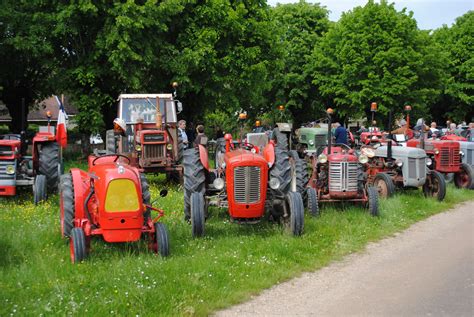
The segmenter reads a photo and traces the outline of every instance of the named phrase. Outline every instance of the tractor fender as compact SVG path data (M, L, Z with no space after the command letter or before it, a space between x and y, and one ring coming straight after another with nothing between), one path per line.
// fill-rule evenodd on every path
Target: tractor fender
M83 219L88 219L84 209L84 202L89 192L90 187L88 174L85 172L77 168L72 168L70 172L72 177L72 181L74 193L75 221L79 221Z
M198 147L199 152L200 160L204 168L208 171L209 171L209 162L208 153L206 147L203 147L205 146L199 144Z
M263 150L263 155L269 166L270 169L273 165L275 161L275 153L274 144L273 142L269 142L265 147Z

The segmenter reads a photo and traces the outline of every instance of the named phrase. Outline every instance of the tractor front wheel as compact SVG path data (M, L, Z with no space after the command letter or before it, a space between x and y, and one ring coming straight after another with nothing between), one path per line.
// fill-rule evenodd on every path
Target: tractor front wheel
M195 193L197 192L193 193L192 192L190 206L191 212L191 216L192 234L193 238L203 236L205 232L205 218L204 207L205 209L204 197L202 193Z
M473 168L469 165L465 163L462 163L460 167L460 171L459 172L454 174L454 183L457 188L474 189L474 172Z
M83 229L78 227L74 227L71 232L70 243L70 254L72 263L78 263L85 259L87 255L87 251L85 235Z
M290 230L294 236L299 236L303 233L304 225L304 206L302 198L299 192L289 192L286 197L286 203L289 208L290 216Z
M161 255L159 256L165 257L169 256L170 251L169 250L169 236L168 231L166 227L163 223L154 223L155 232L156 248L156 252Z
M35 205L47 199L47 180L45 175L37 175L34 181L33 189L34 199L34 203Z
M384 173L379 173L375 175L374 183L374 187L377 189L379 197L385 198L389 198L394 195L395 190L395 186L391 178L388 174Z
M423 192L426 197L436 197L438 201L442 201L445 197L446 191L446 182L444 176L440 173L436 171L432 170L427 176L427 178L423 187Z
M378 203L378 191L372 186L368 186L367 191L368 201L367 206L368 204L369 213L373 216L379 216Z
M60 186L60 212L61 232L64 237L70 237L73 226L73 222L75 214L74 190L73 185L72 178L71 174L66 174L62 176Z
M311 187L310 187L308 188L307 189L307 207L311 216L315 217L319 216L319 210L318 197L317 193L315 189Z

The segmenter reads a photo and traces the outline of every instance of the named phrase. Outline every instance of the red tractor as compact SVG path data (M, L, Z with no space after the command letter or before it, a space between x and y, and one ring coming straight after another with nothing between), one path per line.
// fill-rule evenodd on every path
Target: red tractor
M48 192L53 192L57 190L60 175L62 171L62 166L59 153L59 147L54 132L54 127L50 127L51 115L48 111L48 127L40 127L40 132L37 132L32 141L32 156L26 156L26 150L28 145L25 136L24 129L22 129L22 134L8 134L0 136L0 196L14 196L18 186L27 187L31 187L33 191L35 204L47 199Z
M407 146L420 148L425 150L426 154L431 158L432 162L430 168L443 174L454 173L454 183L456 187L469 189L473 187L473 179L474 173L471 166L465 163L461 163L461 151L459 142L450 140L425 140L423 136L421 139L412 139L407 141Z
M207 150L200 144L198 148L186 150L184 156L184 205L185 219L191 222L193 238L204 235L205 229L205 222L210 205L228 209L231 220L238 223L258 223L266 214L271 219L287 224L294 236L302 235L304 222L304 207L301 195L296 190L296 176L288 152L275 146L273 141L268 141L268 137L262 137L266 144L260 146L245 142L238 144L233 143L230 133L224 136L225 144L218 148L216 169L209 169Z
M70 240L70 248L71 262L76 263L82 261L89 253L91 236L101 236L107 242L113 243L138 241L143 237L148 238L149 248L163 256L169 255L169 244L168 231L163 223L157 222L165 213L161 210L150 206L150 196L149 187L145 177L138 169L130 165L130 161L127 157L116 154L100 156L89 156L88 162L89 168L87 172L73 167L70 172L62 176L60 187L60 218L62 235ZM158 211L158 216L153 220L151 216L151 210ZM166 196L166 190L162 190L160 196Z
M114 129L106 132L106 149L108 154L117 153L127 156L130 160L132 165L137 167L146 173L166 173L170 178L182 179L182 170L181 162L183 157L184 145L177 127L177 115L182 109L182 103L174 99L176 92L172 94L123 94L119 95L118 117L114 120ZM176 82L173 87L177 86Z
M369 211L372 216L379 216L378 203L378 193L376 189L368 184L365 169L368 157L362 154L356 157L355 151L345 144L336 144L332 145L330 125L331 127L331 117L333 110L329 108L327 111L329 121L328 130L328 145L320 155L312 160L312 172L308 183L307 196L307 205L311 215L316 216L319 214L319 203L347 202L361 203L368 207Z

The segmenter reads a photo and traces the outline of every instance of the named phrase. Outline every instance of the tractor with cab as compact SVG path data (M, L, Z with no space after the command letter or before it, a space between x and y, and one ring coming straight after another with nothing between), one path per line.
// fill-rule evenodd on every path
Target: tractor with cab
M36 204L47 199L48 193L57 192L60 174L62 173L62 161L60 155L59 146L56 140L55 129L51 124L51 114L48 110L47 116L48 120L48 127L39 127L39 132L36 133L32 140L32 151L31 155L26 155L28 143L24 127L21 134L12 134L0 135L0 196L14 196L17 192L17 187L31 187L33 192L34 202Z
M184 154L184 207L185 219L191 222L193 237L203 236L205 232L205 222L208 216L209 205L227 209L231 220L236 223L249 224L258 222L266 217L287 225L293 235L298 236L303 233L304 219L304 207L302 197L296 189L296 173L291 164L288 151L276 146L274 141L263 135L259 138L254 134L248 141L259 139L263 144L255 145L246 141L235 143L229 133L224 136L225 144L217 148L215 169L210 169L206 147L199 145L195 148L186 150Z
M121 94L118 99L118 116L114 121L114 129L106 131L106 149L109 154L120 154L128 157L132 165L147 173L166 173L169 177L182 178L182 163L184 149L184 145L177 126L177 114L182 111L182 105L180 101L175 99L176 91L172 94ZM172 86L176 88L177 83Z
M330 107L327 111L329 123L327 133L328 145L318 157L313 159L311 164L312 170L308 184L307 193L307 206L310 213L313 217L319 215L319 203L325 203L348 202L360 203L367 207L372 216L379 216L378 201L378 193L376 189L368 183L365 168L369 158L363 154L357 156L355 150L344 144L332 144L331 131L330 129L333 111Z
M150 249L164 257L169 255L169 238L166 226L158 221L164 214L163 210L153 207L150 202L151 197L146 177L135 167L131 165L128 157L118 154L111 154L99 156L90 155L88 159L88 170L84 171L77 168L72 168L69 173L62 175L60 186L60 220L62 236L69 239L70 247L70 255L72 263L82 262L89 254L92 236L100 236L105 241L111 243L135 242L143 238L147 240ZM162 190L159 195L165 197L168 191ZM157 211L157 216L152 219L152 211Z

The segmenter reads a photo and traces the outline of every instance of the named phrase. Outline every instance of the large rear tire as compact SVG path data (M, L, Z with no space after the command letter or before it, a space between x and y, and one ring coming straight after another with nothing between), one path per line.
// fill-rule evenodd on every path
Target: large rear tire
M426 197L436 197L438 201L444 200L446 193L446 182L444 176L440 173L434 170L432 170L427 174L427 178L423 187L423 192Z
M43 201L47 201L47 180L45 175L37 175L35 178L33 188L34 199L34 203L35 205Z
M41 145L41 149L39 155L39 173L46 176L47 183L47 187L49 192L57 192L59 182L60 170L59 149L59 145L55 142L49 142Z
M117 142L115 136L114 130L107 130L106 133L106 148L107 154L113 154L117 153L118 149L117 148Z
M60 190L60 212L61 232L63 237L70 237L73 226L73 222L75 213L74 188L73 189L72 175L68 173L69 174L62 175L61 179Z
M302 198L299 192L289 192L286 197L286 203L289 208L290 216L290 228L291 232L294 236L298 236L302 235L304 227L304 206Z
M206 179L205 171L204 167L201 162L199 154L199 150L193 148L185 151L183 164L184 170L184 208L185 220L189 221L191 217L191 195L194 193L200 193L204 195L206 191L205 183Z
M288 138L286 134L281 132L279 129L280 128L274 128L272 134L272 139L277 142L276 143L277 147L278 147L283 150L288 150Z
M290 157L294 160L295 164L296 182L297 193L298 192L299 192L303 200L303 202L306 201L307 196L305 195L307 194L306 189L309 179L307 168L307 162L299 157L298 152L294 150L290 150L289 153Z
M205 217L204 210L205 206L203 194L197 192L193 192L191 196L191 202L190 206L191 212L191 216L192 234L193 238L200 237L204 235L205 231Z
M460 167L460 171L459 172L454 174L454 183L457 188L474 189L474 172L473 168L469 165L465 163L462 163Z
M275 147L275 160L274 164L270 170L270 179L275 178L279 180L280 186L276 189L271 189L269 185L270 190L271 195L272 193L272 198L277 198L284 199L286 195L290 190L291 180L292 180L291 169L291 164L290 166L288 151L282 149L278 147Z
M374 186L377 190L378 192L378 196L384 198L389 198L393 196L395 191L395 186L391 178L388 174L384 173L377 173L374 180Z
M307 207L309 212L311 216L316 217L320 215L319 208L318 197L317 193L315 189L311 187L307 188Z

